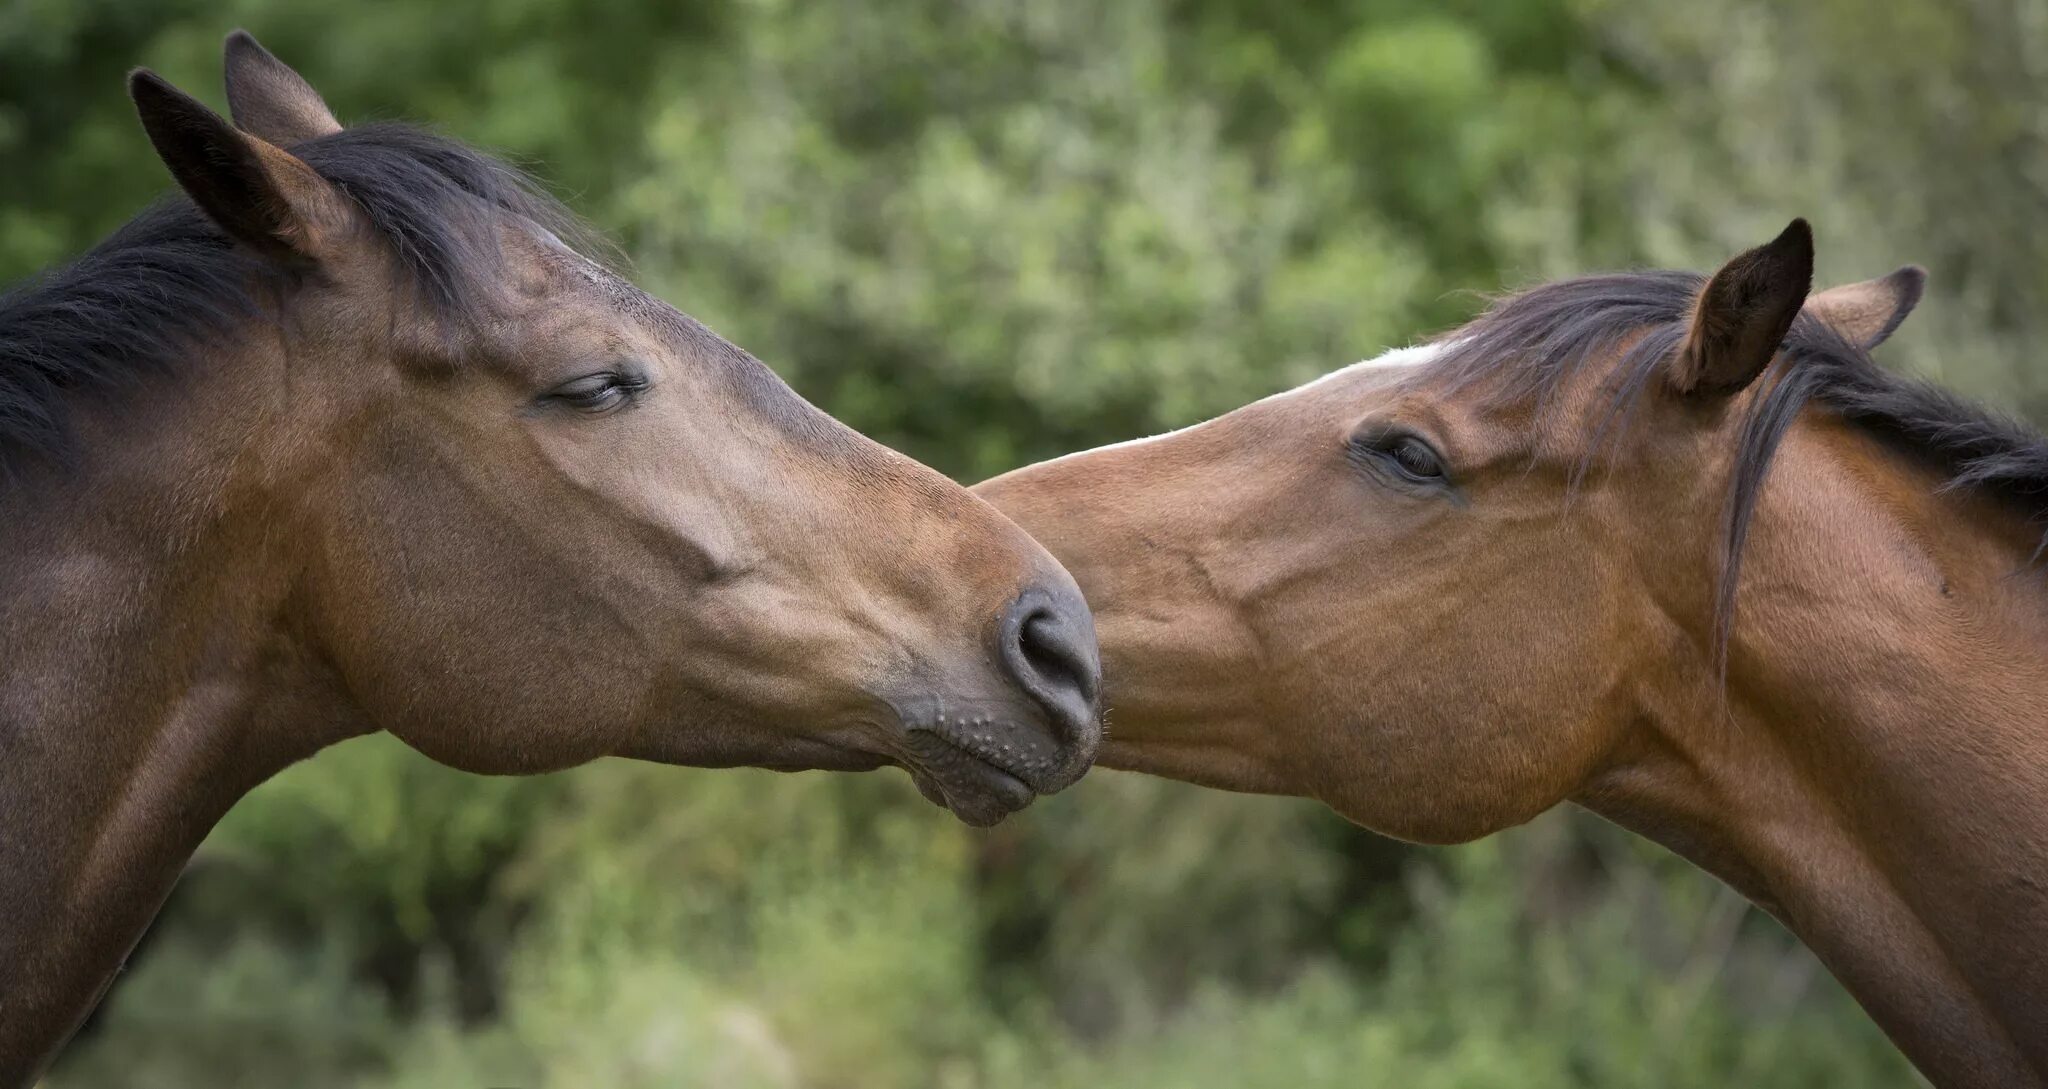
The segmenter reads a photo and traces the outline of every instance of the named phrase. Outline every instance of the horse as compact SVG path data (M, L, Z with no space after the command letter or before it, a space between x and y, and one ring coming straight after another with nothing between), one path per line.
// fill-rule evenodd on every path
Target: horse
M520 171L458 142L392 123L344 128L305 80L240 31L224 47L231 122L145 69L127 84L148 139L183 193L143 213L83 257L0 298L0 967L0 1086L30 1083L95 1004L201 838L238 797L280 769L338 740L381 730L456 768L495 774L545 773L611 754L683 765L855 770L902 765L926 797L984 826L1081 776L1098 746L1097 657L1091 617L1070 575L1012 522L937 472L868 440L806 402L751 356L626 281L576 218Z
M1109 731L1099 762L1232 790L1310 796L1373 831L1432 845L1481 838L1569 800L1670 848L1743 893L1802 938L1926 1077L1942 1087L2048 1086L2048 589L2034 571L2048 481L2048 441L2021 424L1880 368L1870 356L1917 304L1926 276L1918 267L1815 293L1811 228L1801 220L1709 275L1638 271L1563 280L1499 299L1469 324L1174 433L1060 457L987 481L977 490L1048 546L1077 577L1095 613L1105 658Z

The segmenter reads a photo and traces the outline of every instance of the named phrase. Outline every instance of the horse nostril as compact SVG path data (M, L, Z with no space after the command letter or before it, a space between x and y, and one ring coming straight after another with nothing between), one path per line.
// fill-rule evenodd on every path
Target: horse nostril
M1007 610L1001 628L1000 659L1008 675L1064 728L1070 741L1084 745L1096 736L1096 703L1100 682L1100 668L1092 620L1076 592L1034 587L1025 591Z
M1025 662L1033 673L1051 683L1068 683L1085 701L1093 703L1100 674L1091 648L1085 650L1077 645L1067 626L1056 616L1041 611L1029 617L1020 628L1018 643Z

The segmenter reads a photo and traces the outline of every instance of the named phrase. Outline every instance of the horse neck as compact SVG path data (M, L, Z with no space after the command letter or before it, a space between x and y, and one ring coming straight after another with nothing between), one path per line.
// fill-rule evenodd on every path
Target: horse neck
M1625 752L1580 800L1716 872L1780 918L1817 953L1923 1072L1941 1087L2048 1085L2048 769L2048 595L2029 563L2034 541L2023 521L1987 500L1937 492L1938 478L1846 428L1803 424L1790 434L1762 503L1744 570L1725 702L1692 691L1650 700Z
M0 837L0 963L10 966L0 987L0 1086L25 1081L86 1014L164 898L193 849L236 798L274 771L354 728L337 709L346 706L295 636L277 511L251 498L240 480L258 423L241 411L222 421L197 415L207 405L246 407L253 398L232 395L239 361L219 358L183 370L181 395L125 406L118 431L81 409L85 464L62 480L32 477L0 500L10 508L0 530L0 800L11 833ZM122 433L119 447L93 441L95 434Z

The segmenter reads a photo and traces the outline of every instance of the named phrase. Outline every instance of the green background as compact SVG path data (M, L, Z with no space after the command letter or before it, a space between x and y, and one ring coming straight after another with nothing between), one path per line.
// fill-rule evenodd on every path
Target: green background
M1190 0L743 0L639 4L614 0L9 0L0 19L0 282L75 255L167 186L120 91L123 70L146 63L219 106L221 35L243 25L321 88L344 120L409 117L525 160L631 254L638 281L766 359L802 393L866 432L968 481L1050 454L1185 424L1462 320L1489 291L1619 265L1707 267L1804 214L1817 225L1823 284L1925 263L1934 286L1886 359L2040 419L2048 412L2039 348L2048 196L2048 5L2038 0L1727 0L1717 3ZM258 790L212 836L109 1004L51 1075L51 1085L1036 1087L1041 1086L1878 1086L1915 1084L1905 1064L1808 954L1739 898L1656 849L1574 812L1459 849L1412 849L1354 829L1307 801L1240 797L1106 772L986 833L965 829L917 798L905 777L686 771L612 761L536 780L466 778L378 737L341 745Z

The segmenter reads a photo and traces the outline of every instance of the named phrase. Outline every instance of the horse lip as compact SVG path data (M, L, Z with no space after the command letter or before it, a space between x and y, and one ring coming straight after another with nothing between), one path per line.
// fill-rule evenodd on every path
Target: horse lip
M969 739L938 723L911 728L908 738L911 759L907 761L917 786L926 798L949 809L965 823L986 827L1025 807L1051 784L1039 781L1002 752L984 753L982 745L971 744Z

